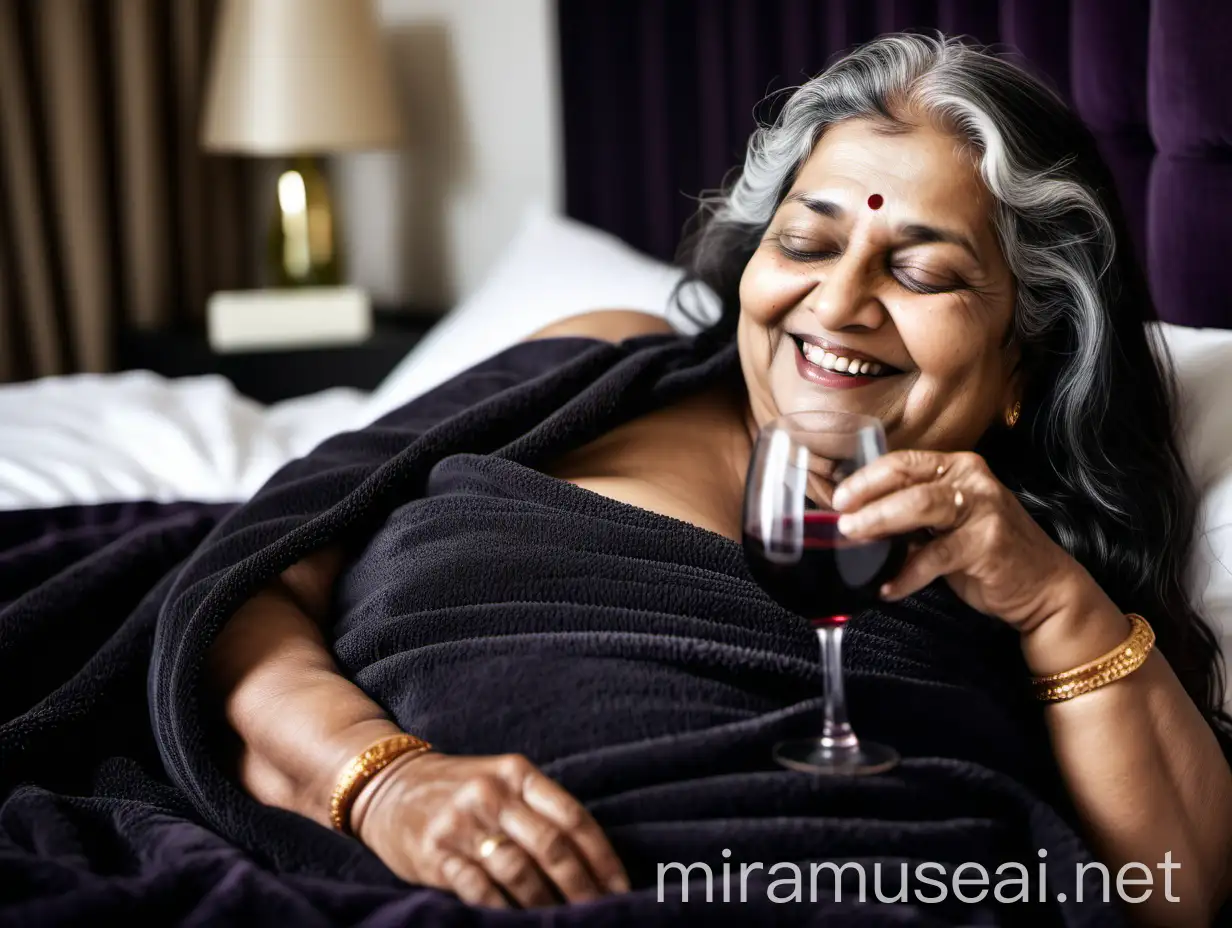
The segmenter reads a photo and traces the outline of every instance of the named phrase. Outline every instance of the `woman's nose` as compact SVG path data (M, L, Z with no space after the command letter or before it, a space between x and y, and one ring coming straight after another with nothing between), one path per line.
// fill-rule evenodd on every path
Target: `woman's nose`
M885 310L873 292L873 273L868 264L868 257L850 250L828 266L805 301L805 305L816 315L821 325L832 332L855 326L870 329L878 328L885 319Z

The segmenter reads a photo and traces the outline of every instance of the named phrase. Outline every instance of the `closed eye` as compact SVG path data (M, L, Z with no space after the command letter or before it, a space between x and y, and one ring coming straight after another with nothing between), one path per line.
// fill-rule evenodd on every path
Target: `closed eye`
M902 272L909 270L924 270L910 265L897 265L890 268L890 273L900 285L912 292L920 294L935 294L958 291L966 285L961 281L939 285L927 283L919 278Z
M815 262L837 257L840 252L819 250L808 251L792 247L779 238L775 245L782 255L793 261L808 262Z

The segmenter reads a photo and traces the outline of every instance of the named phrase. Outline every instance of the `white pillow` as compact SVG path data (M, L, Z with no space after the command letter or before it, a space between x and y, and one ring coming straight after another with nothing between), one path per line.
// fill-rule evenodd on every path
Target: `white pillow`
M517 234L479 290L444 316L373 392L367 414L369 422L549 324L580 313L600 309L634 309L666 316L671 292L682 275L679 270L631 249L616 237L576 221L540 210L530 211Z
M97 504L127 500L241 501L250 497L283 463L305 454L332 434L352 428L366 398L362 391L341 387L266 407L238 394L233 385L219 375L168 379L144 370L101 375L85 374L46 378L0 387L0 510Z
M1162 323L1157 326L1175 362L1181 394L1181 427L1183 442L1193 477L1200 491L1207 493L1225 478L1232 476L1232 330L1187 327Z
M1182 449L1200 493L1199 536L1191 565L1190 590L1195 605L1211 621L1220 639L1230 684L1232 681L1232 331L1160 324L1160 331L1175 361L1179 382ZM1232 685L1225 706L1232 712Z

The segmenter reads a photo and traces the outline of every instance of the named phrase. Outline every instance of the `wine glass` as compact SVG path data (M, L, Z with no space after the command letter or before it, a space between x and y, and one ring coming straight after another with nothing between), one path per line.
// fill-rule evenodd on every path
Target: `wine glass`
M885 431L877 418L842 412L808 411L780 416L761 427L751 458L746 484L743 520L743 547L752 575L768 594L782 606L809 621L817 632L825 678L823 727L820 736L781 742L774 747L774 759L787 768L815 773L878 774L896 765L900 757L891 747L859 740L847 720L840 650L845 624L858 609L875 602L878 587L900 571L908 551L905 536L866 541L850 541L836 528L839 515L830 506L834 486L857 469L886 453Z

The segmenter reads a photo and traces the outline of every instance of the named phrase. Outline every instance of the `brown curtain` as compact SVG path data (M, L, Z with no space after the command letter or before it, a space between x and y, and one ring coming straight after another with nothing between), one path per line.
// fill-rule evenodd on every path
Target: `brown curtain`
M202 153L197 139L216 0L0 0L0 381L77 372L103 372L113 368L116 333L123 327L159 327L197 323L211 291L252 285L257 273L248 211L254 179L250 163Z

